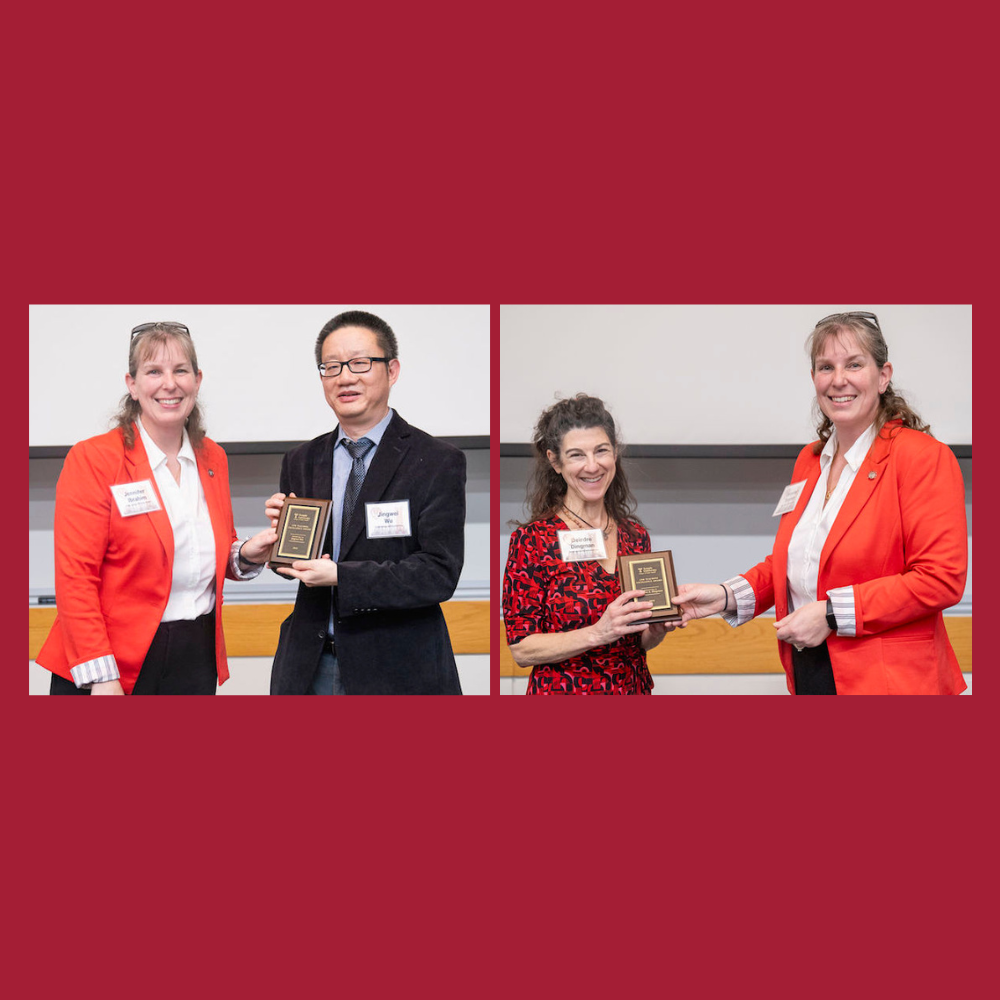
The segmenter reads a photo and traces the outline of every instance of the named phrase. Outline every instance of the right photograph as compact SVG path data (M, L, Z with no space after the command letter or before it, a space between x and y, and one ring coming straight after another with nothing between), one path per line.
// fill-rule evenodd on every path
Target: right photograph
M971 694L972 574L971 305L500 305L500 392L494 489L498 489L504 654L494 666L501 694Z

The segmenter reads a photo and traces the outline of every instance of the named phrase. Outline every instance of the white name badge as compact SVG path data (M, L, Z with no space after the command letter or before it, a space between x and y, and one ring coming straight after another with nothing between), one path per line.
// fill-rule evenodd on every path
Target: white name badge
M162 509L150 479L131 483L114 485L110 487L120 513L122 517L129 517L156 511Z
M599 528L590 530L565 530L557 532L563 561L568 562L596 560L602 560L607 558L603 534Z
M782 494L776 507L771 516L778 516L793 510L807 482L808 481L802 481L797 483L786 486Z
M367 536L369 539L387 537L408 537L412 535L411 526L409 500L393 502L366 503Z

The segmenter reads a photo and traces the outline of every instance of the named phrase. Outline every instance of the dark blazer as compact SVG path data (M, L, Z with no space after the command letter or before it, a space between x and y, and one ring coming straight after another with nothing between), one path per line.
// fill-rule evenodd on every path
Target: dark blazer
M342 681L348 694L462 694L456 665L440 603L453 597L464 561L466 461L463 452L411 426L395 413L386 429L365 478L348 533L341 541L337 587L333 589L336 649ZM292 615L282 624L271 676L271 694L308 694L323 648L330 610L331 588L300 585ZM279 491L303 497L331 498L334 431L297 447L283 457ZM409 500L412 536L368 539L364 503ZM332 552L332 523L323 551Z

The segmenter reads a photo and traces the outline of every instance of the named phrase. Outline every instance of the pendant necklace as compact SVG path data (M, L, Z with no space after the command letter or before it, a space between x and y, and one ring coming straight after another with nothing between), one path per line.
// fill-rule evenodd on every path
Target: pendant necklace
M592 529L593 530L601 530L603 537L607 538L611 532L612 522L610 516L607 517L606 526L602 529L594 526L563 504L563 509L567 511L574 519Z
M829 502L830 499L836 488L836 483L834 486L826 491L824 505ZM832 461L831 462L830 470L832 474L832 469L833 463L836 459L839 452L839 446L838 449L835 453Z

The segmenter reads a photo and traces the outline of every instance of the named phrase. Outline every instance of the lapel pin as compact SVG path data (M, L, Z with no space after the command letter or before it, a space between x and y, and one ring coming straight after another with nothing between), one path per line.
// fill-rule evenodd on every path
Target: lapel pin
M210 469L209 471L208 469L208 474L210 477L214 477L215 473L213 472L215 471ZM874 474L872 474L873 478Z
M873 471L868 474L868 476L869 480L873 480L877 478L877 473Z

